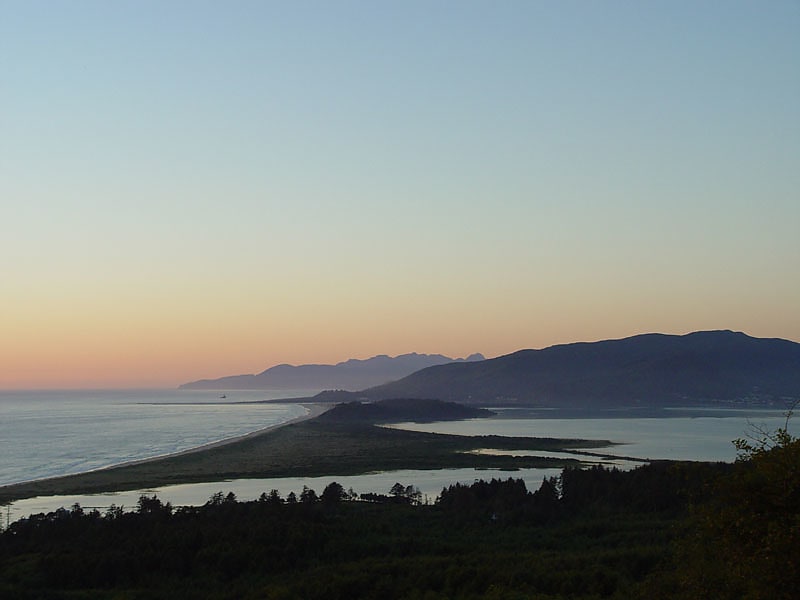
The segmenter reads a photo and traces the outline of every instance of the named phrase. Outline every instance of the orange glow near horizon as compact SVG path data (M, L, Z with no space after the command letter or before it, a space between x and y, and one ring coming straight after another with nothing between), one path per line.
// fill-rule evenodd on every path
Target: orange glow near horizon
M332 364L352 358L364 359L379 354L397 355L412 352L447 355L456 358L479 352L489 358L528 348L541 348L556 344L616 338L651 332L682 334L695 330L731 328L718 321L696 322L687 327L674 326L627 328L609 321L596 320L591 323L575 318L567 328L552 321L518 323L488 317L464 327L464 321L431 320L426 326L412 327L407 318L380 324L367 320L359 326L326 322L325 318L308 317L303 328L294 329L287 324L253 324L249 320L235 328L230 321L223 327L212 325L180 328L174 323L129 324L129 328L75 323L68 327L21 331L16 329L13 344L3 344L0 349L0 389L172 388L189 381L258 372L279 364ZM800 330L788 335L754 322L751 327L733 328L758 337L800 338Z
M493 357L528 348L541 348L556 344L616 338L651 332L681 334L704 329L736 329L754 336L800 340L800 320L786 325L785 316L796 309L779 295L764 297L756 293L732 295L730 289L709 287L693 295L661 285L651 289L628 285L622 295L614 287L555 280L547 287L495 273L478 282L454 270L450 279L419 281L404 286L374 284L363 297L351 290L365 288L356 282L344 283L331 276L274 290L269 284L228 282L222 289L179 281L126 281L124 286L101 288L89 281L61 289L59 294L36 293L16 299L16 311L4 326L0 346L0 389L43 388L172 388L188 381L259 372L277 364L335 363L349 359L414 352L463 357L476 352ZM486 291L485 280L496 282Z
M799 102L800 13L794 3L775 3L765 12L742 2L727 6L723 23L716 4L572 3L511 2L498 11L491 3L403 3L400 11L375 2L349 7L316 2L312 20L305 3L278 3L248 2L220 18L221 3L193 3L190 26L183 3L48 3L14 2L3 14L2 50L11 68L3 70L0 157L0 389L172 387L188 381L261 371L277 364L332 363L379 354L434 353L460 357L476 352L492 357L522 349L656 332L676 334L726 328L757 336L800 340L800 168Z

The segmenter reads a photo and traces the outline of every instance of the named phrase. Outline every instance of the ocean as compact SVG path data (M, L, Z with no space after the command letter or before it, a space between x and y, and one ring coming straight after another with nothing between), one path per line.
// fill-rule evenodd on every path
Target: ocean
M0 392L0 485L88 471L118 464L170 454L245 434L307 414L302 406L294 404L245 404L251 402L288 396L286 392L230 392L224 400L215 392L166 390L71 391L28 391Z
M305 415L304 407L294 404L249 404L245 403L288 396L286 392L236 392L221 400L217 393L189 391L127 391L0 392L0 485L96 469L131 461L165 455L252 432ZM611 440L619 445L600 451L625 458L733 461L737 455L732 440L750 435L758 428L771 431L785 424L784 411L760 409L688 409L660 411L656 417L635 411L599 413L587 418L576 415L565 417L563 411L504 409L495 418L422 424L406 423L394 426L415 430L472 435L540 436ZM397 471L351 476L238 480L183 485L115 494L41 497L15 502L4 516L13 520L36 512L47 512L76 503L103 510L112 504L132 508L141 493L155 494L174 505L200 505L216 492L234 492L240 500L252 500L274 488L285 497L291 490L298 494L305 484L319 492L333 480L358 493L387 493L395 482L416 487L432 501L445 486L482 479L515 477L523 479L530 489L536 489L543 478L560 473L555 469L526 469L515 471L452 469L428 471ZM629 469L637 463L604 459L599 462ZM790 432L797 436L797 423L791 423ZM292 394L299 397L311 395L311 391Z

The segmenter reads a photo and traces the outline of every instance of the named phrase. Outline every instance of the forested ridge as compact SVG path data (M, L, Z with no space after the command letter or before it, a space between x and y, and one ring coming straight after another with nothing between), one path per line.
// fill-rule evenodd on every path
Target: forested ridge
M800 448L789 436L743 449L742 459L733 464L658 462L625 472L606 468L565 469L559 478L544 479L540 488L530 492L520 479L483 481L446 488L434 504L424 504L413 486L399 483L386 493L354 497L334 481L319 493L306 488L297 498L266 491L258 501L240 502L232 495L215 494L204 506L176 508L144 495L131 513L115 507L104 514L75 507L16 521L0 538L0 598L582 598L791 598L800 583L796 551L800 544L798 508Z

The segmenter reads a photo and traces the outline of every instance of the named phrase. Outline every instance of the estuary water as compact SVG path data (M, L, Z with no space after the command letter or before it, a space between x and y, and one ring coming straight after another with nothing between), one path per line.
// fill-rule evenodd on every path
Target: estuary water
M287 397L287 392L236 392L223 399L210 392L169 391L159 392L0 392L0 484L91 470L119 463L174 453L282 423L305 414L305 408L294 404L238 404L278 397ZM732 440L750 435L756 428L772 431L786 423L784 411L761 409L678 409L644 414L637 410L600 412L590 415L554 410L499 409L494 418L420 424L410 423L394 424L400 428L453 434L550 437L610 440L617 445L592 451L624 458L734 461L736 453ZM251 500L275 488L284 496L308 486L319 493L333 480L358 493L387 493L395 482L416 487L432 501L445 486L482 479L515 477L523 479L529 489L537 489L543 478L561 473L559 469L524 469L516 471L445 469L428 471L396 471L355 476L237 480L172 486L114 494L40 497L14 502L3 517L10 520L79 503L84 507L104 510L112 504L133 508L141 493L154 494L174 505L201 505L215 492L233 492L241 500ZM626 469L638 464L629 461L600 458L598 462ZM790 432L797 436L797 423L790 423ZM312 395L298 392L297 397Z
M498 415L488 419L473 419L455 422L423 423L401 423L393 426L402 429L450 434L569 438L609 440L614 446L596 451L613 456L637 458L651 460L663 459L697 461L732 462L737 457L733 439L752 437L758 430L772 431L787 424L785 410L749 408L686 408L641 410L637 409L596 411L589 418L579 411L547 409L510 409L493 409ZM797 428L797 423L790 423L790 432Z

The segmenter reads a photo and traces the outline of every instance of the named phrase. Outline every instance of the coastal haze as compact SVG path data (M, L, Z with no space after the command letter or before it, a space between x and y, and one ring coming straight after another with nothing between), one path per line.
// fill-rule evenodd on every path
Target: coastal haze
M493 359L523 349L657 332L671 334L730 328L756 337L800 340L800 201L800 75L800 9L795 2L626 4L429 2L375 3L112 3L4 3L0 23L3 87L0 97L0 168L2 285L0 388L173 388L185 382L263 371L275 365L322 364L413 352L463 357L478 351Z
M485 359L481 354L475 353L464 359L454 359L441 355L423 355L415 353L409 353L401 356L391 357L384 355L376 356L366 360L351 359L332 365L278 365L255 375L238 375L209 380L201 380L184 384L179 388L189 390L196 389L225 390L236 389L255 390L259 389L292 391L301 390L338 390L355 391L393 381L404 377L424 368L455 362L472 362Z

